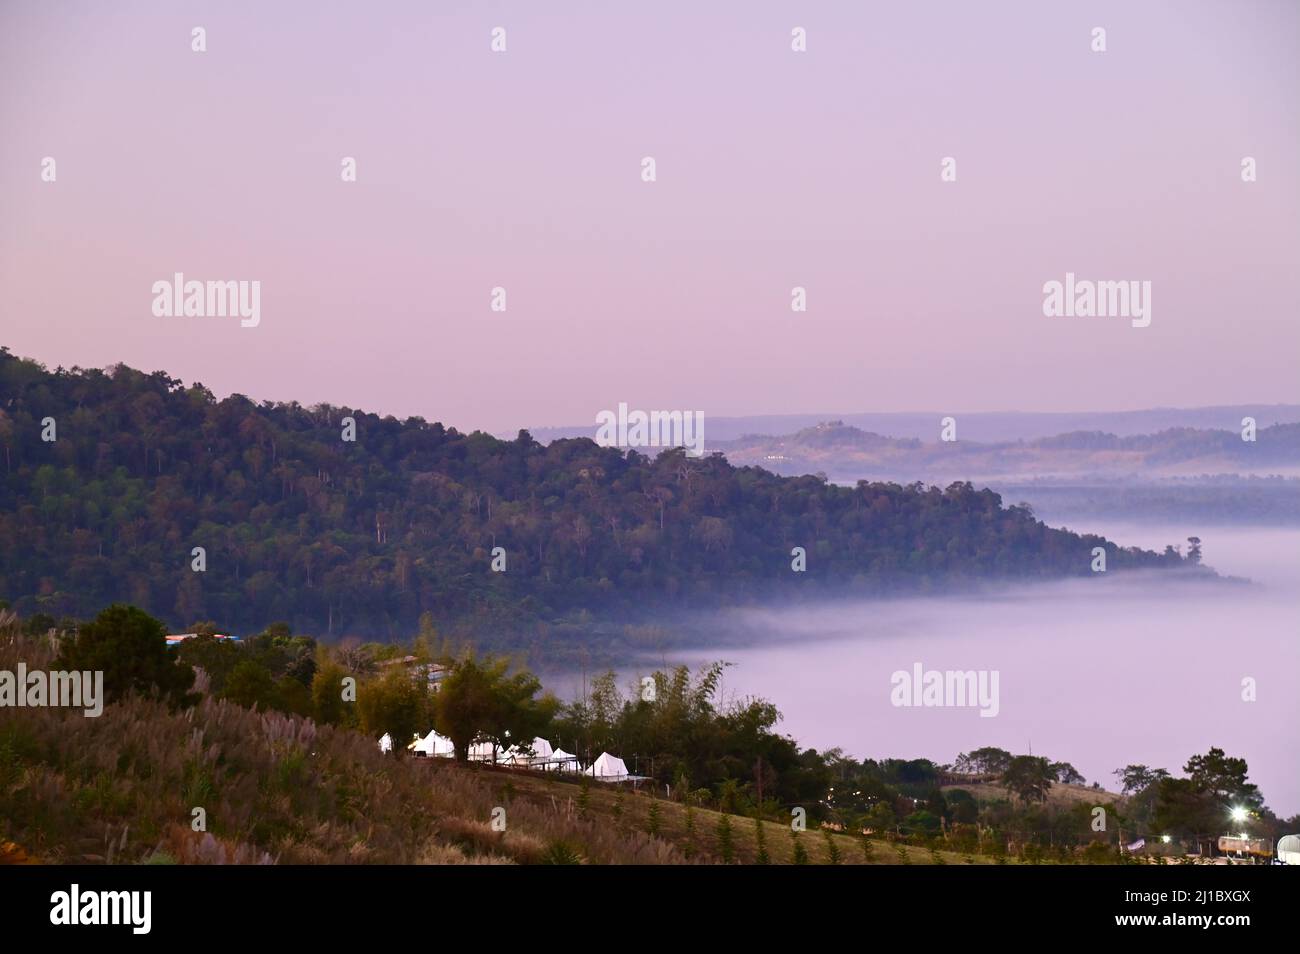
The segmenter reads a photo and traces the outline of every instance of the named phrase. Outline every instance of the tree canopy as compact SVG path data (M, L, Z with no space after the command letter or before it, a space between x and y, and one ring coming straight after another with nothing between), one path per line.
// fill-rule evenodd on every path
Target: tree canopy
M81 625L73 637L64 641L55 663L57 669L69 671L102 671L104 675L104 692L107 701L118 701L129 693L156 694L173 704L181 704L191 701L190 689L194 682L194 671L189 665L179 664L166 645L166 632L160 622L133 606L113 604L102 611L92 620Z
M239 394L218 401L204 386L127 368L50 370L0 349L0 492L0 591L19 612L85 616L109 602L126 599L177 627L194 619L217 619L241 632L258 632L272 620L285 620L299 632L396 637L413 631L423 612L485 630L577 612L747 602L773 595L810 596L848 589L862 595L984 579L1020 579L1089 574L1092 547L1104 546L1109 568L1181 565L1183 560L1046 527L1022 507L1003 507L999 495L964 482L938 487L862 481L856 487L833 486L818 476L780 477L757 467L732 467L720 454L694 459L673 448L654 458L580 439L540 444L522 430L514 441L457 430L416 417L400 420L345 407L256 402ZM792 548L807 552L807 572L791 572ZM503 548L506 572L493 572L491 553ZM355 420L355 441L344 440L344 417ZM42 440L45 419L55 422L54 440ZM202 572L195 571L196 547L202 547Z

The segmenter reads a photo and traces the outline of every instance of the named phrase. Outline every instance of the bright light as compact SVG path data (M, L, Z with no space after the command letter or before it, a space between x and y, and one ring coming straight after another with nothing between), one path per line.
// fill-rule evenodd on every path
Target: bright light
M1171 836L1166 834L1162 836L1162 842L1167 843L1171 843Z
M1248 816L1248 811L1243 807L1235 807L1231 809L1230 815L1232 820L1240 822L1246 820Z

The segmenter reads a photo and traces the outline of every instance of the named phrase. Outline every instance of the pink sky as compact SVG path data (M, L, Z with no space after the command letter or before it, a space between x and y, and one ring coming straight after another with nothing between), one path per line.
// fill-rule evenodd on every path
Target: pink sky
M128 364L260 398L324 401L490 429L585 423L617 403L721 415L832 410L1073 410L1300 400L1299 16L1292 2L1086 3L598 3L6 3L0 10L0 344L54 366ZM1044 318L1041 285L1065 275L1153 282L1153 324ZM191 278L261 281L262 321L153 318L151 284L179 270ZM808 287L809 312L789 311L793 285ZM508 313L488 309L492 286L508 288ZM359 182L340 182L341 157L357 157ZM1259 181L1240 182L1241 157L1257 158ZM492 27L507 28L508 53L489 51ZM942 157L957 157L958 182L939 181ZM793 26L808 29L808 53L789 50ZM207 28L207 53L190 52L191 27ZM1089 51L1092 27L1106 27L1108 52ZM639 180L644 155L656 157L658 182ZM40 181L42 157L57 159L57 183Z

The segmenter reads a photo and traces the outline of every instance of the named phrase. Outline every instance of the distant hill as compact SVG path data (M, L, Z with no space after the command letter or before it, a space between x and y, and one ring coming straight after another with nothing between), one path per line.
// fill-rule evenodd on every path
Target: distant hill
M758 464L785 474L824 473L833 480L885 479L945 482L951 478L982 482L1005 476L1029 477L1075 475L1136 476L1151 478L1194 474L1251 473L1300 473L1300 424L1276 424L1258 429L1255 441L1243 441L1239 430L1205 430L1182 427L1146 434L1124 436L1102 431L1077 431L1029 440L990 443L967 439L959 421L956 442L891 438L865 431L836 420L782 436L746 436L733 441L710 443L736 465Z
M961 482L942 488L879 482L852 488L730 464L720 454L692 460L676 449L652 459L580 439L540 444L525 431L508 441L411 418L402 421L350 408L257 402L238 394L219 401L204 387L130 369L51 371L0 350L0 595L23 613L85 615L112 601L127 600L177 627L212 619L229 631L255 631L278 619L308 633L389 636L413 632L423 612L505 643L524 639L518 627L590 611L684 609L847 590L864 595L986 579L1029 579L1088 574L1092 547L1105 545L1110 569L1179 566L1178 556L1118 547L1099 538L1046 528L1024 509L1003 506L997 494ZM844 437L891 453L895 443L845 430ZM793 547L806 549L807 572L791 572ZM499 546L506 572L492 572L493 549ZM345 440L346 418L355 423L355 441ZM811 446L839 436L812 433Z
M924 412L886 413L856 413L830 412L782 415L716 416L706 413L706 446L717 441L734 441L748 435L787 435L833 420L864 431L896 439L937 440L942 417L952 416L958 419L961 439L982 442L1011 442L1048 437L1065 433L1099 431L1121 436L1132 436L1182 428L1235 430L1245 416L1253 417L1261 428L1277 424L1300 423L1300 404L1249 404L1182 408L1158 408L1119 412L963 412L958 409L940 409ZM542 442L563 438L590 437L595 433L595 423L555 427L534 427L530 432Z

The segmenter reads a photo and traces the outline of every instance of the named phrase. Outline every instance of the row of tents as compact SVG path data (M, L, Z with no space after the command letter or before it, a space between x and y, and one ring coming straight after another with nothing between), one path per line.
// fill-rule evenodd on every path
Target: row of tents
M626 781L637 778L629 773L622 759L604 752L589 766L584 769L577 756L560 749L553 749L549 741L539 737L533 739L531 744L522 747L513 745L502 751L490 742L479 742L471 745L468 752L468 760L510 767L586 775L598 780L610 782ZM452 741L431 730L426 737L417 735L407 747L416 757L453 758L455 754ZM386 732L379 742L380 752L392 752L393 743L390 735Z

